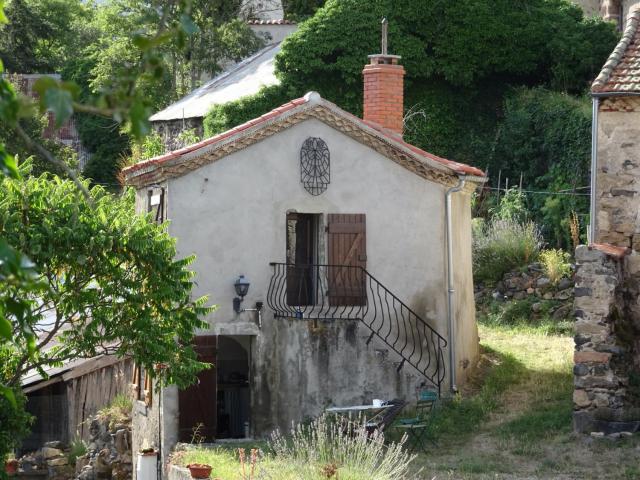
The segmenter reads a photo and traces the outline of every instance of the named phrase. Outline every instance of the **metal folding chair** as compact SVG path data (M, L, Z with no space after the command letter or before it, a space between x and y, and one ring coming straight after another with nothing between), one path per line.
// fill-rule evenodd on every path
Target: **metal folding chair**
M416 417L404 418L399 419L394 428L407 433L408 439L408 446L413 451L420 451L427 452L427 447L426 442L430 440L429 435L437 402L439 398L437 392L430 390L422 390L418 392L418 398L416 406ZM435 440L431 440L435 445Z

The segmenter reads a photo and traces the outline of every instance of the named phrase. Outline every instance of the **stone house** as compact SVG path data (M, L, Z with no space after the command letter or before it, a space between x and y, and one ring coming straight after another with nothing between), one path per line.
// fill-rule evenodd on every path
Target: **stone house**
M575 293L576 321L574 383L574 426L577 431L615 433L622 431L636 431L640 426L640 257L640 145L640 85L638 74L640 70L640 10L633 10L629 15L623 36L592 86L593 112L592 182L590 246L580 246L576 252L577 269Z
M199 384L181 392L172 387L164 388L151 405L135 403L133 445L159 448L163 464L176 442L190 440L196 424L203 424L198 433L207 439L266 435L276 427L288 429L291 422L318 415L328 406L371 404L373 398L415 400L417 388L428 387L444 393L463 383L479 356L471 262L471 193L486 180L482 170L435 156L403 141L403 70L399 56L374 54L364 69L364 119L360 119L311 92L238 127L185 148L137 164L122 171L127 184L137 188L137 208L167 222L168 232L177 239L179 256L195 254L196 295L208 294L219 307L207 320L210 328L197 334L194 344L201 357L217 366L200 374Z

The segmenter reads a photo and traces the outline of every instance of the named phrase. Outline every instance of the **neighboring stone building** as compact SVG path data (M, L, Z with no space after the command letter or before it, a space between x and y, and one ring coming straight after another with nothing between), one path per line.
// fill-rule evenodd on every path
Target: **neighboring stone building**
M47 112L47 126L43 133L44 138L50 139L63 144L71 148L78 154L79 169L81 172L88 158L88 152L83 147L79 135L75 126L75 120L73 116L68 120L58 129L54 128L55 120L52 112ZM8 78L18 89L23 95L33 98L37 98L38 94L33 88L36 81L44 76L60 80L61 76L58 74L9 74Z
M463 383L479 356L471 262L471 193L486 179L482 170L438 157L402 141L403 71L397 55L372 55L364 71L364 119L360 119L312 92L231 130L177 151L125 168L126 183L137 188L137 209L168 220L167 231L176 238L179 256L195 254L196 296L207 293L218 307L207 319L210 328L199 332L194 342L201 358L217 366L200 374L199 384L183 392L166 387L149 406L138 402L134 410L134 449L147 445L160 449L163 463L177 441L190 441L195 425L204 424L198 433L206 438L260 436L322 412L327 406L371 404L373 398L415 400L417 388L428 387L444 393ZM238 274L247 275L251 286L242 298L244 279Z
M275 56L279 53L282 42L286 36L295 31L297 25L293 21L272 19L257 19L248 22L254 32L265 41L265 47L255 54L240 62L232 65L223 72L176 102L149 117L153 128L161 136L168 152L183 146L177 138L183 130L193 129L199 137L203 138L203 119L214 105L223 104L256 93L263 87L277 84L278 80L275 75Z
M575 294L576 334L574 412L574 429L583 432L603 432L636 431L640 425L640 98L640 10L634 10L629 16L623 37L592 86L594 102L594 129L592 169L592 216L591 237L594 242L590 247L582 246L576 250L577 269Z
M625 20L628 14L634 6L640 3L640 0L571 0L576 4L582 7L586 16L599 16L608 21L614 21L618 25L620 29L624 28Z

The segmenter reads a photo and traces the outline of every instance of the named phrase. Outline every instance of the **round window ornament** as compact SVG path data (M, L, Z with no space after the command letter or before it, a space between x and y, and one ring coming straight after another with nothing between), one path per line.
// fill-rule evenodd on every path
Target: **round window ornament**
M326 143L321 138L313 137L309 137L304 142L301 148L300 155L301 181L305 189L311 194L315 196L322 194L327 188L330 182L330 153Z

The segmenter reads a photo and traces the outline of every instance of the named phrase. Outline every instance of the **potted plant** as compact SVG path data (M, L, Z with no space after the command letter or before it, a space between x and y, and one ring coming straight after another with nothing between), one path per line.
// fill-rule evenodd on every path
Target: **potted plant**
M212 468L211 465L194 463L186 466L189 470L192 478L197 479L206 479L210 476Z
M19 463L17 459L13 458L6 460L5 465L5 472L9 475L13 475L17 473Z

